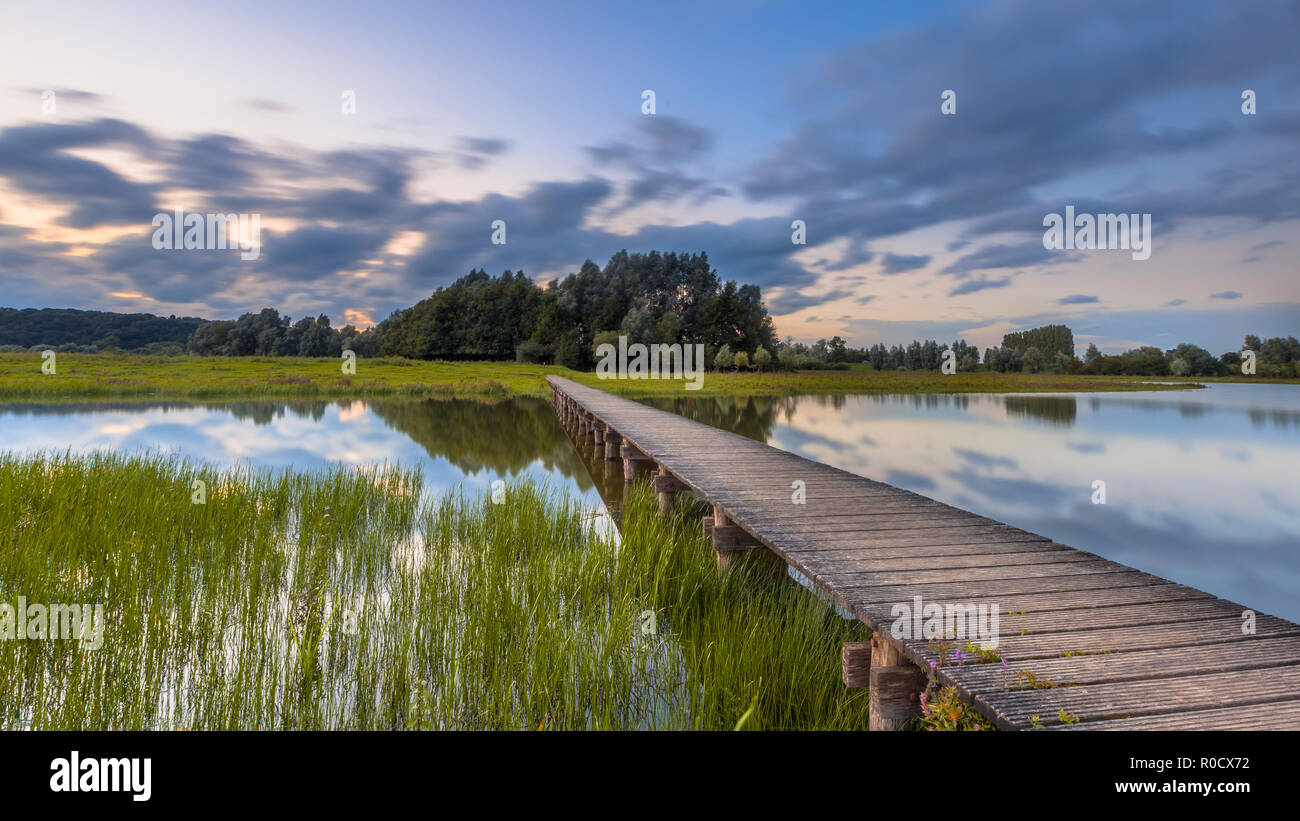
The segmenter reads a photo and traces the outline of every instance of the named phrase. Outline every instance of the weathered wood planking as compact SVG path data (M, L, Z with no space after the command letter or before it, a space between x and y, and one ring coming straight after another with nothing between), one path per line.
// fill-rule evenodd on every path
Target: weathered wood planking
M973 513L733 434L557 377L548 377L561 415L577 412L659 466L663 486L681 486L707 499L729 524L783 559L924 670L941 655L935 640L889 638L893 606L921 596L925 602L998 605L1001 664L965 663L938 667L938 677L1001 729L1300 729L1300 624L1257 613L1254 634L1242 633L1242 606ZM866 674L861 647L846 648L846 675L860 682ZM805 504L793 504L794 482L802 482Z

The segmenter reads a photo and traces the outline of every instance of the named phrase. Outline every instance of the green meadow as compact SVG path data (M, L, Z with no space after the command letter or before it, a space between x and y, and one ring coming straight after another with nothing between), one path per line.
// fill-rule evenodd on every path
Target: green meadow
M1004 373L977 371L947 375L931 371L875 371L868 369L706 373L701 390L689 391L682 380L601 380L593 373L575 372L563 367L501 362L452 362L386 358L356 360L356 374L343 374L340 360L290 357L174 357L119 354L57 354L54 374L42 373L40 354L0 353L0 400L57 401L108 399L265 399L379 397L400 398L491 398L514 394L549 397L545 376L557 374L628 397L713 396L769 396L811 394L857 394L1162 390L1197 387L1206 380L1053 374Z

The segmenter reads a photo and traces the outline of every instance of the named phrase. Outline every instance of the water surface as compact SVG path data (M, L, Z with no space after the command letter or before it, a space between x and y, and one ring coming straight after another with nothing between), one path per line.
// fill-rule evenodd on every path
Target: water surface
M1001 395L989 394L661 400L650 403L821 462L905 488L1282 617L1300 619L1300 385L1215 384L1201 391ZM1105 504L1094 504L1095 481L1105 482Z
M1224 384L1187 392L995 395L991 394L688 399L658 400L652 404L844 469L917 492L1279 616L1300 621L1300 386ZM0 451L169 451L215 463L310 470L333 465L399 464L421 468L430 493L454 488L487 489L493 481L522 475L559 484L594 507L618 507L624 489L619 462L604 463L589 447L578 453L543 399L515 398L489 403L468 400L248 402L203 405L188 403L0 404ZM1096 481L1105 482L1105 504L1093 504Z
M394 401L257 401L209 404L183 403L130 403L0 404L0 450L21 453L104 450L134 453L158 452L199 459L218 466L250 465L258 468L308 471L335 466L394 464L421 469L426 490L436 495L456 487L484 491L496 480L524 476L553 483L581 495L597 508L602 503L587 470L557 422L550 404L540 399L522 397L490 402L459 400Z

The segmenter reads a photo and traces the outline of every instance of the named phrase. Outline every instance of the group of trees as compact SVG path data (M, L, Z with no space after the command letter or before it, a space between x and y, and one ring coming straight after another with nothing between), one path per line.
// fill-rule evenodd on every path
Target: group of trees
M810 344L795 341L791 336L776 348L776 361L779 368L787 370L808 369L847 369L852 361L858 361L853 357L857 352L847 347L847 341L837 335L828 340L822 338Z
M324 313L315 318L305 317L294 323L289 315L281 315L275 308L266 308L256 314L246 313L235 320L202 321L186 341L186 351L196 355L337 357L345 350L354 350L358 356L378 355L377 337L373 331L362 332L350 325L337 330L331 327L329 318Z
M723 282L704 254L618 252L603 268L588 260L574 273L538 288L524 273L507 271L495 278L478 269L411 307L395 312L375 329L383 354L422 359L508 359L561 364L574 369L592 369L598 341L627 335L629 344L705 344L706 361L714 362L723 348L755 358L773 347L774 329L757 286Z
M1253 335L1246 335L1242 349L1257 351L1257 375L1282 378L1287 377L1300 377L1300 340L1293 336L1271 338L1261 341L1260 337ZM1220 361L1235 372L1239 372L1241 361L1241 352L1228 352L1221 355Z
M1074 338L1071 329L1064 325L1048 325L1027 330L1005 334L1001 346L986 349L984 359L984 369L1002 372L1059 373L1070 371L1075 358Z
M980 363L978 349L960 339L949 345L941 345L935 340L914 341L906 346L895 345L887 349L884 345L878 343L865 351L865 359L875 370L938 370L942 367L945 350L952 350L956 369L964 371L977 369Z

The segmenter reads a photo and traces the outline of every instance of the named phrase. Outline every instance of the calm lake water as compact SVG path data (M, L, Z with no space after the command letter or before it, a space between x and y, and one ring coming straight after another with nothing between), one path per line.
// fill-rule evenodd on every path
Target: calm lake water
M870 396L664 400L652 404L829 464L911 490L1273 614L1300 621L1300 386L1230 384L1183 392L1086 394ZM468 401L386 402L252 402L217 404L0 404L0 451L106 450L171 452L212 462L308 470L333 465L399 464L422 468L426 486L436 493L457 486L487 489L493 480L523 475L552 481L595 506L617 507L624 487L617 465L576 452L545 401L522 398L488 404ZM1105 504L1093 504L1096 480L1105 482Z

